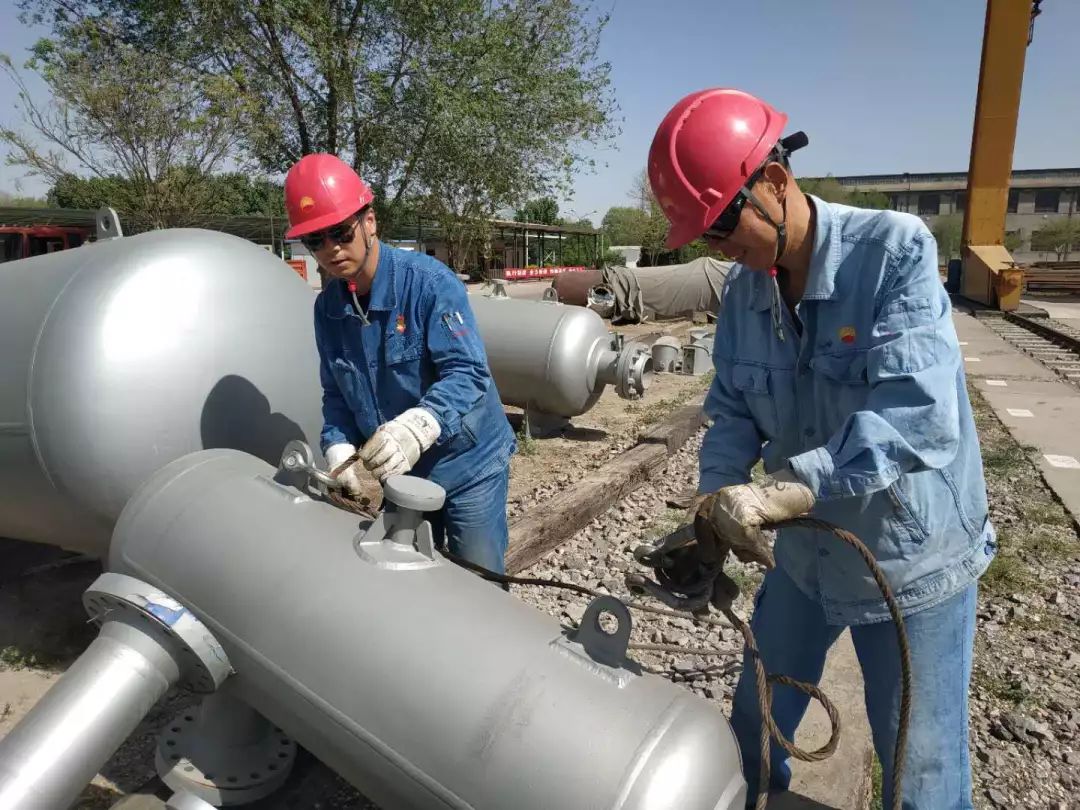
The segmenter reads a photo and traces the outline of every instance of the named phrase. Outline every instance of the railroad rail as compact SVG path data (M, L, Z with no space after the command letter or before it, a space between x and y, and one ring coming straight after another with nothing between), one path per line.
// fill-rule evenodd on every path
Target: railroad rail
M984 322L1006 341L1035 359L1065 379L1075 384L1080 383L1080 331L1068 325L1052 319L1030 317L1013 313L1003 313L1001 318L987 318Z

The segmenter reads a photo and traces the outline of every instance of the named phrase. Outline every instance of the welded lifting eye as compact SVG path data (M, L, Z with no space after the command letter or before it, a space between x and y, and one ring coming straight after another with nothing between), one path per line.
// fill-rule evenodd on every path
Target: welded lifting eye
M605 595L596 598L587 607L582 617L580 625L570 639L581 645L590 658L600 663L614 667L621 667L625 663L632 623L630 612L621 601L612 596Z

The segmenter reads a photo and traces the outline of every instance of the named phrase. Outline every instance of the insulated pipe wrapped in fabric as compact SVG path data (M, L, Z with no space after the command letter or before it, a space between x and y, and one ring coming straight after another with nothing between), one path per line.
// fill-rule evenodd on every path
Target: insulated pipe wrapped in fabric
M260 460L232 450L196 452L160 470L127 505L117 526L110 555L110 568L153 583L180 601L208 627L231 660L234 692L386 810L468 809L483 810L608 810L721 810L744 807L745 789L736 742L720 709L658 677L643 674L616 649L630 627L625 615L610 642L597 627L588 645L566 636L557 622L432 552L425 523L415 530L415 544L395 542L403 532L383 515L373 526L275 481L275 471Z
M577 416L589 410L601 396L606 385L614 385L620 396L631 399L642 395L649 382L650 371L648 349L637 344L628 344L618 352L612 348L612 338L604 321L591 310L548 302L538 302L473 294L469 298L487 354L492 375L503 403L565 417Z
M702 257L686 264L655 267L631 268L610 265L602 270L576 274L563 274L551 284L558 292L560 302L581 306L589 306L615 322L636 323L651 318L661 319L682 317L694 312L717 313L724 284L733 264L708 257ZM602 310L591 301L590 292L602 286L605 290L605 297L613 297L611 305Z
M219 447L242 449L276 464L286 441L302 438L315 445L321 425L317 355L314 349L311 291L287 265L267 251L243 239L205 230L176 229L105 241L44 256L0 264L0 492L0 536L43 542L103 555L116 517L136 488L161 466L196 449Z

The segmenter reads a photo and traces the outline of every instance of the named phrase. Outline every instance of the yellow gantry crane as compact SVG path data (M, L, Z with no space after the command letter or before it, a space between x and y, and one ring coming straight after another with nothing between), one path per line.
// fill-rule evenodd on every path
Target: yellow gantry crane
M988 0L968 180L967 200L962 237L962 294L969 299L1007 311L1018 308L1023 284L1023 273L1004 246L1005 222L1026 52L1041 0Z

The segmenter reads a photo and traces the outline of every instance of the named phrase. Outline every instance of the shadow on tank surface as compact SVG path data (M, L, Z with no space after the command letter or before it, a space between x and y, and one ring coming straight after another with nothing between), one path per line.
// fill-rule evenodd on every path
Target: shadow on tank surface
M255 385L245 378L233 374L222 378L209 393L203 407L200 423L202 445L204 449L234 449L248 453L276 467L280 462L284 446L291 440L307 441L300 426L280 413L271 411L269 400Z

